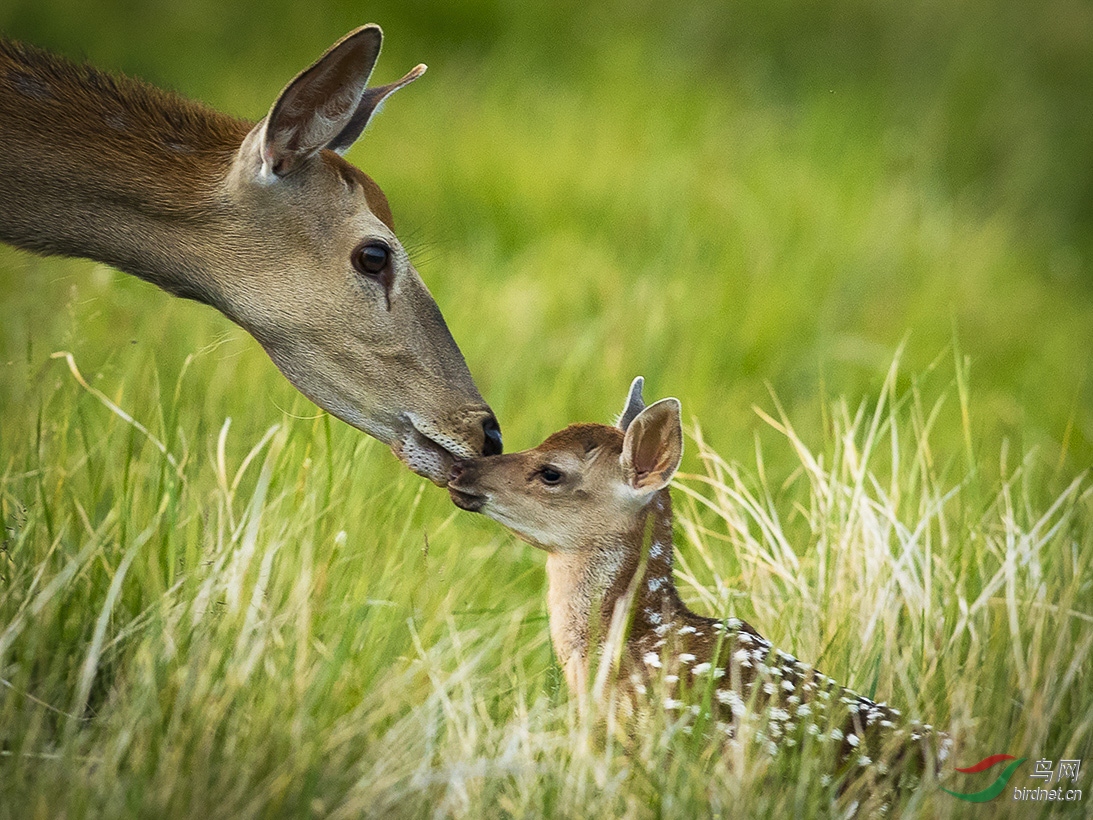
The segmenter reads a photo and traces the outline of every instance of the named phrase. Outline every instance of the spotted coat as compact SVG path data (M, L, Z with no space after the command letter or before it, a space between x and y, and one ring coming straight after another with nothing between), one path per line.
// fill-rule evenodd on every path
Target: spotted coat
M618 578L615 592L632 587L635 591L632 619L627 638L621 684L638 704L658 697L665 711L699 713L705 692L716 729L730 738L747 715L761 717L754 738L772 755L782 746L795 746L807 736L837 749L838 758L849 767L879 766L881 773L910 756L934 770L951 754L952 738L929 725L908 720L898 709L857 694L792 655L777 649L749 624L738 618L714 619L694 613L681 601L672 579L671 500L665 489L651 506L654 519L641 579L634 585L635 576ZM641 561L633 572L642 571Z

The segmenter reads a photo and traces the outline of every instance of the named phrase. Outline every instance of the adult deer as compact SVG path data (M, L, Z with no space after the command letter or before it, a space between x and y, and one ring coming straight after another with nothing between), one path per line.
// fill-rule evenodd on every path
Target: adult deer
M388 201L375 182L340 156L358 139L382 101L426 71L420 64L395 83L370 88L367 84L382 44L381 28L370 24L348 34L286 86L262 121L253 125L129 78L111 76L18 43L0 40L0 240L37 253L91 258L138 276L174 294L212 305L255 337L285 376L306 396L332 414L384 442L414 471L443 485L454 458L501 452L501 435L496 419L481 397L438 308L395 235Z
M751 626L737 618L715 619L694 613L681 601L673 581L672 510L669 484L681 462L683 442L679 401L669 397L646 407L641 396L643 379L635 379L618 425L575 424L551 436L536 448L508 455L457 462L452 469L449 492L457 507L489 516L547 554L548 606L552 642L574 695L584 695L592 678L603 678L603 659L618 659L619 673L615 693L627 709L640 708L655 696L666 711L680 715L698 714L704 698L708 701L716 732L734 739L742 723L752 718L750 737L773 755L779 747L810 743L827 748L859 782L863 775L911 774L924 763L931 768L947 758L952 740L929 727L905 720L899 710L858 695L789 654L777 650Z

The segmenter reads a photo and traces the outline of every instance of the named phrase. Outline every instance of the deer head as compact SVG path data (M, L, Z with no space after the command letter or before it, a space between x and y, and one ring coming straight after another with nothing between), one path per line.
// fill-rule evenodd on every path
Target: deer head
M143 278L175 294L211 304L253 335L293 385L328 412L388 444L412 469L443 485L454 458L501 452L501 433L434 301L397 238L388 202L374 181L342 158L387 97L425 72L421 64L394 83L370 88L368 82L383 41L380 27L371 24L349 33L284 88L263 120L254 126L142 83L73 64L36 49L0 40L0 240L35 252L92 258Z
M453 458L501 452L501 435L496 420L478 392L464 360L433 299L396 236L387 199L374 181L341 158L388 96L425 73L421 64L392 84L369 88L367 84L382 44L381 28L372 24L348 34L285 87L266 116L243 140L225 181L225 193L233 202L246 238L233 275L221 278L215 291L217 305L261 343L277 366L300 391L337 417L387 443L411 469L443 485Z
M448 487L453 502L462 509L482 513L513 530L520 538L551 553L578 552L609 543L639 549L644 509L668 485L679 466L682 455L681 405L676 398L665 398L645 408L641 398L642 378L634 381L618 426L575 424L549 437L538 447L508 455L459 461L453 466Z

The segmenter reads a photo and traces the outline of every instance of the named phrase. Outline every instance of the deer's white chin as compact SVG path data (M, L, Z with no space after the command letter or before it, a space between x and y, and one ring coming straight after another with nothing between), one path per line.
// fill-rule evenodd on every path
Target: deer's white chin
M411 470L440 486L446 486L455 457L444 447L423 435L415 428L411 428L390 444L393 453Z
M428 479L439 486L446 486L452 466L457 457L445 447L420 431L409 418L402 417L392 422L384 422L369 418L353 408L327 403L326 409L340 419L388 445L396 457L415 473Z

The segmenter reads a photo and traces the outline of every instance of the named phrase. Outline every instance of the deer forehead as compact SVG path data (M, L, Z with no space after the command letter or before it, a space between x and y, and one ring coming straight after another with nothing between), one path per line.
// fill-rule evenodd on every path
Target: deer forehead
M360 222L354 215L363 216L378 227L394 236L394 224L389 204L381 188L372 178L334 152L324 149L286 176L256 173L254 166L256 161L248 146L256 139L253 133L246 138L224 180L225 194L267 224L272 220L283 222L290 233L306 224L326 235Z
M540 458L551 458L558 461L566 460L571 465L588 465L600 462L617 463L622 451L623 435L617 428L596 424L574 424L550 436L540 445L529 452Z
M332 151L325 150L319 153L320 161L339 178L340 182L352 192L359 190L372 213L390 230L394 231L393 219L387 199L379 186L373 179Z

